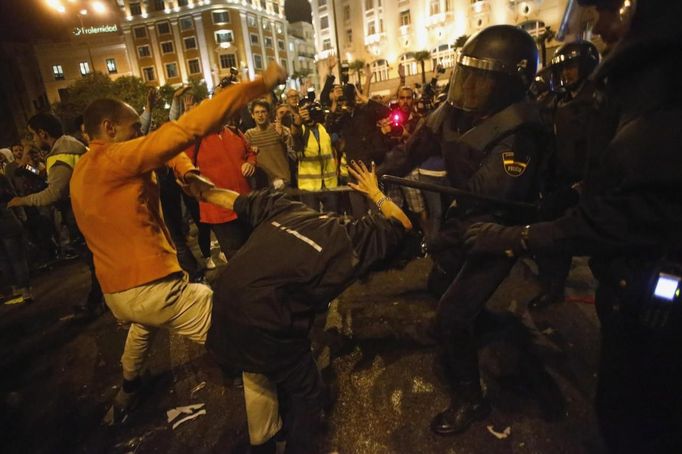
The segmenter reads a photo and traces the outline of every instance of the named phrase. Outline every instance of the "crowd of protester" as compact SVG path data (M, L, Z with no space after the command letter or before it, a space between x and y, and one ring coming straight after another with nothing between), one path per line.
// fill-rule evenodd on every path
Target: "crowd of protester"
M439 264L446 268L439 309L439 338L453 389L452 405L433 420L431 429L442 436L460 432L491 411L481 389L473 327L488 297L508 274L517 256L530 254L538 264L543 292L530 306L538 309L561 301L573 251L554 250L536 235L583 208L598 189L585 169L594 167L616 131L620 114L594 102L596 85L589 77L601 59L594 44L581 40L559 47L547 71L536 77L537 47L530 35L513 26L491 26L469 40L447 85L437 83L441 67L429 84L409 86L402 75L389 99L372 95L370 68L363 87L350 83L347 69L330 58L322 90L282 88L287 73L273 62L256 81L237 80L236 72L222 80L206 102L182 85L174 94L167 123L153 124L152 113L159 103L156 89L150 89L142 115L120 100L100 99L90 103L70 135L56 116L42 112L29 120L25 140L0 151L0 252L4 297L13 302L31 302L30 274L43 264L79 255L88 263L93 283L86 301L75 306L76 313L90 318L102 312L104 301L117 319L131 323L122 358L123 384L112 407L113 422L132 408L141 388L141 369L155 329L163 328L205 345L224 366L243 373L251 452L273 452L277 433L284 428L289 452L313 452L324 390L311 354L308 336L314 315L354 280L383 266L406 245L411 230L434 256L436 276ZM377 175L392 170L405 177L404 184L378 184ZM204 270L216 268L216 261L229 264L209 288ZM277 400L287 397L288 420L283 422ZM509 209L530 206L535 210L531 218ZM497 57L482 55L488 48L508 48ZM120 255L123 246L134 249L136 261ZM544 221L536 226L510 227L518 221ZM193 253L190 232L196 232L199 254ZM449 263L436 255L456 249Z

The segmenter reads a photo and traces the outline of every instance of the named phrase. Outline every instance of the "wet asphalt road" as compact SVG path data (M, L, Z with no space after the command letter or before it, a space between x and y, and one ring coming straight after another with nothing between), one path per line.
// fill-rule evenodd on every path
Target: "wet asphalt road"
M474 425L465 434L447 438L432 435L428 428L431 417L448 404L447 388L438 363L436 347L428 332L438 302L424 290L430 260L418 259L402 270L380 273L365 282L355 284L333 302L327 318L321 317L314 331L314 348L325 377L339 390L323 436L324 452L353 453L589 453L602 452L592 404L595 388L599 341L595 307L589 303L593 282L583 260L574 260L567 293L579 301L560 304L538 313L528 313L526 304L538 291L533 273L526 263L519 263L487 305L501 324L484 338L480 349L483 382L495 409L488 420ZM72 305L85 298L88 289L86 268L78 261L59 265L34 279L35 304L0 307L0 443L3 452L192 453L245 453L247 438L242 392L212 362L202 348L183 339L162 333L156 337L149 360L150 378L146 397L123 425L114 427L101 425L108 406L120 383L119 359L126 334L109 313L88 324L68 319ZM166 420L167 409L203 402L207 413L174 429Z

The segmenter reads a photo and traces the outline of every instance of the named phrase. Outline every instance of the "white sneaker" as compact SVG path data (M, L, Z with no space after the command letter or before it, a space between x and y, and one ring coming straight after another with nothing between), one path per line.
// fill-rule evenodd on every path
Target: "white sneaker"
M226 263L227 263L228 260L226 256L223 252L220 252L218 257L219 259L220 260Z
M212 259L212 257L208 257L205 261L205 268L208 270L212 270L216 268L216 264L215 263Z

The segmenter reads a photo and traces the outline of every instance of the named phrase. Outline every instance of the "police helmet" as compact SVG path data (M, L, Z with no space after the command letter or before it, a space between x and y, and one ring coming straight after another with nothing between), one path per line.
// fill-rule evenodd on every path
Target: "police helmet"
M522 99L526 93L530 84L533 80L538 66L538 51L534 39L525 31L517 27L509 25L494 25L486 28L467 40L462 49L455 68L452 72L447 100L455 107L465 111L484 113L494 112Z
M570 90L575 88L581 84L594 70L598 65L600 58L599 53L595 45L588 41L583 40L579 40L574 42L564 44L557 49L551 61L552 81L552 86L558 90Z

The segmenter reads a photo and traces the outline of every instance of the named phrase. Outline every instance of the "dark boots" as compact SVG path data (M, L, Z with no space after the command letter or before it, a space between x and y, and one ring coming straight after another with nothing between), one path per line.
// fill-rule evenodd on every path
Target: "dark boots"
M465 431L473 422L484 419L490 414L491 410L489 402L484 398L478 381L474 382L465 382L459 383L453 386L451 401L450 406L444 411L435 416L431 423L431 430L438 435L451 435L460 433Z

